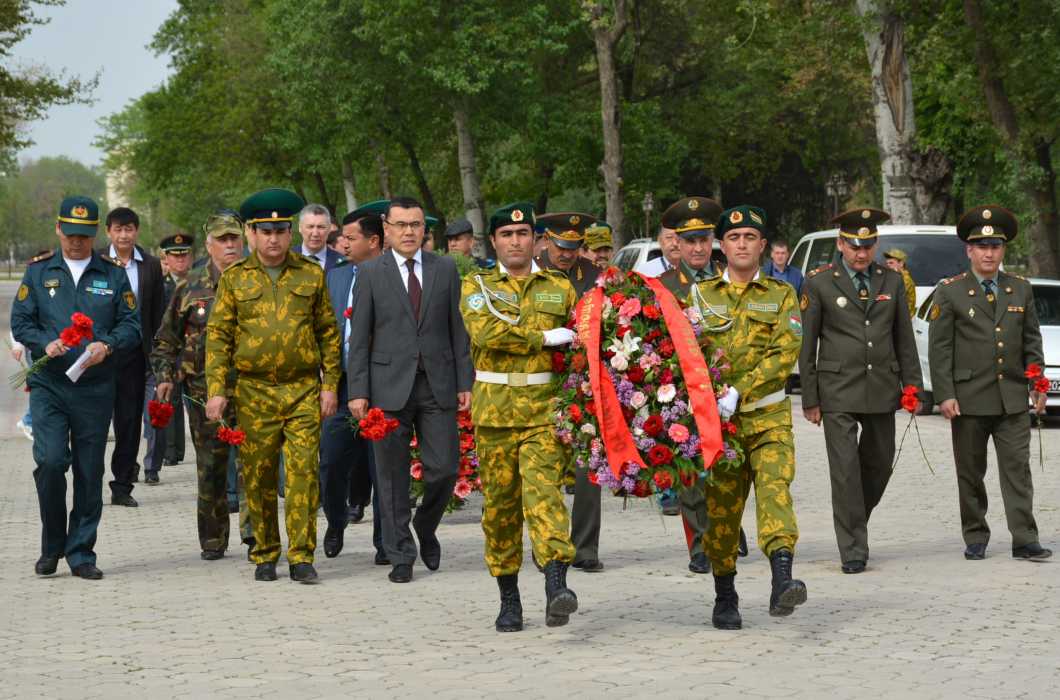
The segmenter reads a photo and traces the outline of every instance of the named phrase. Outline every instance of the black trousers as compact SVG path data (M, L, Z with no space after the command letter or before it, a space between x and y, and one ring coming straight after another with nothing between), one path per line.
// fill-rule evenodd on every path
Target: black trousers
M111 460L111 469L113 480L109 483L112 493L118 495L131 495L134 480L138 477L140 466L137 461L142 433L146 380L146 361L142 350L139 346L119 358L113 408L113 421L115 444Z
M374 443L379 499L384 549L392 564L412 564L417 556L417 547L410 530L410 524L421 536L434 534L450 499L457 477L459 461L459 448L456 409L442 409L435 400L425 374L418 372L407 405L398 412L386 412L387 416L399 420L399 427L383 439ZM418 438L422 454L424 495L417 509L415 519L411 517L410 488L410 444L413 428Z

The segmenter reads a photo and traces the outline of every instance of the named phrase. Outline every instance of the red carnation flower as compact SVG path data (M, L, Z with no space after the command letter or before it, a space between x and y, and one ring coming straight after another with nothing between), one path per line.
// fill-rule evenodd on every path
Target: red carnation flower
M652 415L644 421L643 429L647 434L654 437L663 431L664 425L662 418L658 415Z
M613 306L617 307L621 305L626 300L626 296L620 292L615 292L610 295L610 299Z
M660 384L668 384L673 383L674 377L672 370L667 367L660 372L659 381Z
M598 486L599 484L599 478L598 474L594 471L590 470L587 474L587 478L589 482L593 485Z
M645 480L636 482L633 491L634 496L642 498L650 496L652 492L649 482Z
M1050 380L1044 377L1038 377L1034 382L1034 391L1041 393L1047 393L1050 387Z
M592 399L585 404L583 409L586 413L595 417L596 413L595 403Z
M556 351L552 353L552 370L556 373L561 373L565 371L566 364L564 352Z
M171 404L162 402L155 400L148 401L148 412L151 425L156 428L165 428L169 422L174 413L174 408Z
M62 344L69 348L77 347L82 341L82 336L79 330L72 326L63 329L59 334L59 338Z
M681 471L680 474L680 479L682 483L685 487L691 487L695 482L696 477L692 472L686 471Z
M665 338L660 342L658 350L661 357L669 358L675 353L675 347L671 339Z
M658 466L670 463L673 457L672 451L664 445L656 445L650 449L648 454L649 460L653 465Z
M83 337L88 338L92 337L93 322L91 318L80 312L74 312L71 317L71 321L74 327L80 332Z
M618 338L622 338L626 336L631 330L630 326L624 325L618 325L617 328L616 334Z
M647 305L642 308L643 315L647 318L655 320L661 317L661 310L658 306L654 305Z
M657 487L661 490L665 490L669 488L673 485L673 479L669 472L663 471L658 471L653 475L653 479Z
M344 318L349 319L352 317L352 307L347 307L343 313Z
M722 432L731 435L736 435L736 427L734 423L730 421L725 421L721 423Z
M645 373L643 369L638 365L633 365L626 371L626 376L631 383L636 384L640 384L644 381Z
M644 338L644 342L653 342L659 338L662 337L662 333L657 329L653 329L648 332Z
M915 413L920 403L915 395L903 394L900 402L903 409L911 413Z
M577 423L581 423L583 416L582 412L579 406L575 404L571 404L568 408L568 412L573 422Z
M1041 366L1036 363L1031 363L1027 368L1024 374L1026 378L1030 379L1034 379L1038 377L1042 376L1043 372Z

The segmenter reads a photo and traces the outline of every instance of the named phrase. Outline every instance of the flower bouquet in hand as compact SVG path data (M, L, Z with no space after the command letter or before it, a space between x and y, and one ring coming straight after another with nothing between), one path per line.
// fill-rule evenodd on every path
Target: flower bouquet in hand
M229 427L222 418L218 421L220 425L217 430L215 435L217 439L226 444L233 446L240 446L246 439L246 432L235 426ZM185 398L195 404L206 410L205 404L189 395L185 394ZM168 412L172 415L172 406ZM168 424L168 416L166 421Z
M157 429L162 429L167 427L174 413L174 408L172 404L152 399L148 403L148 412L151 426Z
M399 427L399 420L391 418L387 418L383 410L377 407L368 409L366 416L360 420L350 419L353 426L362 438L371 441L377 441L382 439Z
M934 470L930 463L921 437L919 431L919 427L916 421L916 416L920 406L920 401L918 397L919 389L913 385L908 385L903 388L900 403L901 408L910 413L910 419L904 431L895 455L894 464L892 464L892 472L897 463L906 437L911 427L915 429L917 437L925 463L926 463L930 472L934 475Z
M481 481L477 472L479 465L470 411L460 411L457 415L459 436L460 454L457 480L454 486L452 495L445 509L446 513L459 509L473 492L481 490ZM410 445L411 449L410 472L410 497L417 500L423 497L424 491L422 476L423 465L417 437L413 437Z
M80 312L74 312L71 316L71 325L63 329L59 335L59 340L68 350L77 347L80 343L93 340L93 322L91 318ZM45 355L33 363L30 367L23 369L9 377L10 386L16 389L22 387L31 375L37 372L49 361L50 357Z
M1048 393L1050 386L1050 380L1044 376L1044 372L1041 366L1036 363L1030 363L1024 373L1024 375L1028 380L1032 391L1044 396ZM1039 446L1039 458L1041 467L1044 472L1044 457L1042 436L1041 432L1042 424L1042 419L1040 415L1036 415L1037 421L1036 420ZM1033 408L1037 411L1037 405Z
M572 324L578 336L566 351L553 354L553 370L564 375L553 420L558 440L572 447L578 468L587 468L590 482L642 498L669 489L682 490L693 486L705 469L724 465L739 458L737 450L724 451L711 373L695 339L700 332L695 310L681 308L679 303L658 281L609 267L597 278L597 287L580 300Z

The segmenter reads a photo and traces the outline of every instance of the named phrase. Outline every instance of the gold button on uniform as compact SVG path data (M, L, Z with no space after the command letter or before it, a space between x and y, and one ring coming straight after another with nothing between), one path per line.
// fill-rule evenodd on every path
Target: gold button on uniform
M872 349L873 345L872 341L868 341L867 346Z
M865 324L866 326L870 326L871 324L871 322L870 321L866 319Z
M872 365L870 364L868 364L867 367L868 370L872 370Z
M997 344L997 345L999 348L1003 348L1004 347L1004 343L1001 341L1000 340Z
M1003 358L998 358L997 361L998 364L1003 364L1004 361Z
M995 332L999 333L1001 332L1001 328L998 326L999 327L995 327Z

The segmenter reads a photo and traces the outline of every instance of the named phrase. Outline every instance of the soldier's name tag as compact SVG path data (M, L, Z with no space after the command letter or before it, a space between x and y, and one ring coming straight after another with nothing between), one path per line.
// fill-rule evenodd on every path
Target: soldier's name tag
M746 306L748 310L770 312L777 312L779 309L779 305L775 303L760 304L753 302L748 302Z
M543 293L536 293L534 297L535 302L561 304L563 301L563 295L556 293Z
M56 278L57 279L52 279L44 280L42 284L44 288L48 289L57 288L60 286L60 280Z
M467 304L470 309L474 311L478 311L482 309L485 303L485 298L483 294L479 293L475 293L467 297Z
M95 286L86 288L86 291L91 294L103 296L112 295L114 294L114 290L109 288L101 287L96 287Z
M892 296L888 294L880 294L876 297L875 301L879 302L882 301L890 301L892 298Z
M1019 306L1011 306L1011 305L1007 307L1007 312L1021 313L1025 313L1025 307Z
M102 288L104 289L109 288L108 280L92 280L92 287L97 288Z

